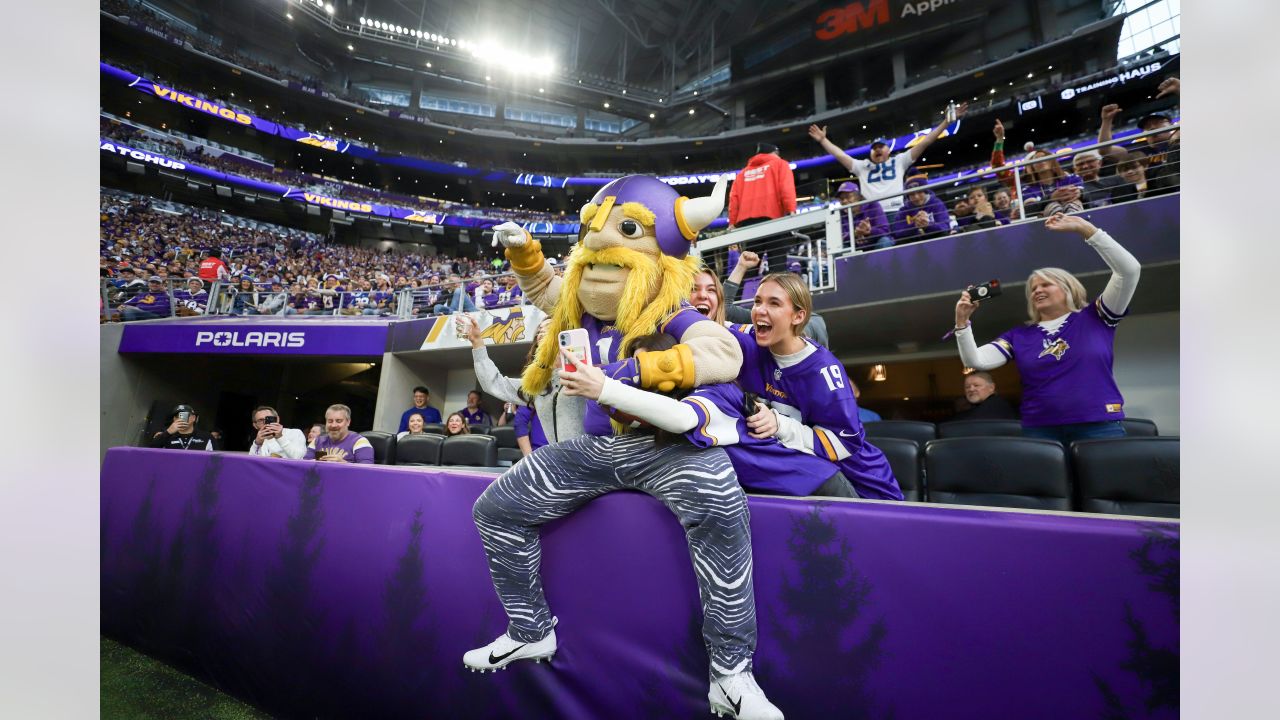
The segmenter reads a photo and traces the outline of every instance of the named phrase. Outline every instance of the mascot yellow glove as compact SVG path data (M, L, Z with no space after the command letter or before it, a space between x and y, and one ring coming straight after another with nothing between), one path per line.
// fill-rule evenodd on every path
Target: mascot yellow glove
M642 388L654 390L661 393L667 393L677 388L688 389L694 387L694 365L692 351L687 344L678 344L668 350L644 352L635 355L640 374L640 383Z
M544 258L540 242L526 232L526 241L520 245L506 247L505 256L511 263L512 269L519 274L530 275L540 270L543 264Z

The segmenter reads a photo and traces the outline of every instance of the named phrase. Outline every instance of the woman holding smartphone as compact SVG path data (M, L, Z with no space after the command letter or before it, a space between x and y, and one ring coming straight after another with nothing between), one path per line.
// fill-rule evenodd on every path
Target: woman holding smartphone
M561 396L559 384L554 378L547 391L529 400L521 389L521 378L505 376L489 358L480 329L470 314L459 313L456 319L458 334L470 340L474 367L479 385L488 394L517 408L511 419L517 426L517 442L525 456L549 442L559 442L581 434L582 420L585 413L585 402L582 398ZM545 317L539 324L525 361L526 366L533 359L551 321ZM526 429L525 441L521 442L520 427L523 423Z

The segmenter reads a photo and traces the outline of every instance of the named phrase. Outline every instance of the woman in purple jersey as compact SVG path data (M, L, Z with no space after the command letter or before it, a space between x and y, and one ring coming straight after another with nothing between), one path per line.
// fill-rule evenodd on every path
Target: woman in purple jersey
M1088 303L1083 285L1069 272L1056 268L1040 268L1029 276L1025 290L1030 323L1005 332L993 342L977 347L969 321L977 305L966 290L956 305L955 334L963 364L978 370L991 370L1013 359L1019 370L1023 386L1022 415L1023 436L1054 439L1066 444L1076 440L1123 436L1123 400L1112 373L1115 328L1128 309L1137 285L1141 264L1105 232L1083 218L1059 213L1045 221L1045 227L1056 232L1074 232L1097 251L1113 272L1100 298Z
M812 310L812 299L805 280L790 272L767 275L758 286L751 312L752 324L732 327L744 356L739 382L743 390L754 393L769 405L757 404L761 410L746 420L752 438L776 436L784 445L834 462L859 497L902 501L902 493L885 455L865 439L856 401L844 367L830 351L803 336Z

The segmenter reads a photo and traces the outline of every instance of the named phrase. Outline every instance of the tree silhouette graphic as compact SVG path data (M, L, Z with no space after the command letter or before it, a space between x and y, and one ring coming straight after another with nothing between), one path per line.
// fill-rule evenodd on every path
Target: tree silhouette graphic
M434 656L435 643L426 621L428 606L424 557L422 552L423 512L420 506L412 516L409 540L392 573L386 580L383 595L384 622L378 637L378 657L383 669L383 676L393 685L385 690L405 703L411 703L417 694L424 692L430 673L430 667L422 660Z
M1176 644L1172 648L1159 646L1151 639L1147 625L1135 610L1133 602L1126 600L1123 607L1129 655L1120 665L1121 669L1135 677L1143 688L1142 709L1130 708L1108 682L1095 672L1094 679L1105 704L1107 720L1127 720L1140 717L1176 717L1179 707L1179 650ZM1176 622L1179 617L1180 538L1176 528L1151 522L1142 527L1143 543L1129 553L1138 573L1148 579L1147 588L1167 601L1166 608ZM1161 611L1159 606L1145 603L1140 606L1148 614Z
M787 661L786 668L761 668L769 675L784 675L796 680L806 677L825 676L838 669L840 680L838 692L811 694L796 698L793 707L803 708L807 717L873 718L882 716L868 690L868 677L881 658L887 630L883 617L868 618L868 597L873 587L855 567L851 544L823 514L827 503L816 502L811 511L797 515L788 542L794 572L784 575L779 597L788 620L777 623L775 629ZM780 698L785 692L786 683L771 683L770 687L781 687Z

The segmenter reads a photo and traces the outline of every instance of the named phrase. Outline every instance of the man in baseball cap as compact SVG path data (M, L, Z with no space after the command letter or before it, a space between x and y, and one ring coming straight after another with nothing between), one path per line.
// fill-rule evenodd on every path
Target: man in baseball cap
M863 250L891 247L893 243L886 214L880 203L874 200L867 201L862 195L860 185L856 180L842 182L835 192L841 206L852 205L853 207L841 211L842 247Z

